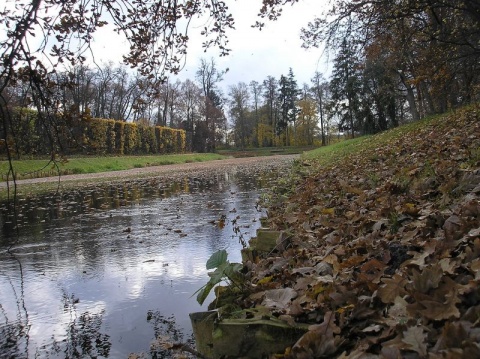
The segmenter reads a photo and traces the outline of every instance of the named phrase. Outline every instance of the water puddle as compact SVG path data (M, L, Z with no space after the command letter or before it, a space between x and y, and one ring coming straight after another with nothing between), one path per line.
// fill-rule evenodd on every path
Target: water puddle
M213 252L226 248L231 262L239 262L242 242L249 239L260 225L259 219L263 214L256 204L263 188L276 176L275 171L263 172L231 169L169 183L154 179L73 192L61 197L56 195L20 200L18 208L18 230L12 217L13 210L2 204L0 238L0 357L34 357L57 358L103 357L126 358L131 353L144 353L148 356L168 357L168 352L155 344L159 339L168 337L175 341L190 342L192 336L188 313L207 309L200 306L193 295L208 279L205 263ZM14 258L6 249L13 244Z

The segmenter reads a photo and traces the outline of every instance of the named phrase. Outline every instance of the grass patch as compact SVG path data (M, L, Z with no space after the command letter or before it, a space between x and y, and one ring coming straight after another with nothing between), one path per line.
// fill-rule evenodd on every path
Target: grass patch
M398 141L408 141L408 137L415 133L421 129L425 130L430 127L445 126L442 120L448 117L446 113L442 115L437 115L415 122L409 123L375 135L369 135L346 140L334 143L334 144L319 148L303 153L302 158L307 161L311 160L323 167L328 167L335 166L339 160L347 158L354 154L362 154L372 162L376 162L380 160L382 156L388 156L392 153L381 153L375 150L379 148L385 148ZM396 151L399 149L391 147L392 151Z
M13 166L17 179L41 178L60 175L94 173L107 172L154 166L208 161L221 159L226 157L219 154L185 154L173 155L151 156L133 156L111 157L73 157L64 162L58 162L54 164L46 160L13 160ZM0 180L6 181L9 165L7 161L0 161Z
M347 156L352 153L354 153L360 149L364 148L365 145L369 140L371 136L365 136L352 139L350 139L343 141L330 145L306 152L302 156L303 159L308 160L313 160L318 161L322 164L326 165L338 160L339 157Z

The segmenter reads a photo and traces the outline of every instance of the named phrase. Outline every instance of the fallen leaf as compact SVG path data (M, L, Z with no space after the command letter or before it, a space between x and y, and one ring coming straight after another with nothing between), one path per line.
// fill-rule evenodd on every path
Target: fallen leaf
M267 276L259 280L257 284L260 285L268 283L272 281L273 277L274 276Z
M407 330L403 332L403 337L402 342L408 345L406 348L414 351L418 353L422 357L426 357L427 353L427 347L425 341L426 335L421 327L415 326L417 327L411 327L407 329Z
M389 303L393 303L396 297L406 294L405 286L409 281L396 273L392 278L382 278L381 281L385 284L377 290L377 295L381 300L382 302L387 304Z
M412 269L412 284L414 289L422 293L427 293L430 289L437 288L439 284L443 277L443 271L440 265L438 263L419 271Z
M279 309L284 309L290 304L293 299L297 297L297 293L294 289L290 288L284 288L280 289L274 289L265 291L265 296L264 300L261 304L267 307L273 307Z
M460 238L462 233L461 229L464 224L462 219L456 215L452 215L446 220L443 226L443 228L445 232L445 238L448 240L456 240Z
M456 305L462 301L458 297L458 290L455 284L451 279L448 284L444 286L446 290L445 295L437 295L437 297L432 297L432 300L423 300L419 303L426 309L420 310L420 313L424 316L429 319L436 320L441 320L455 318L460 318L460 312L456 306ZM440 293L444 292L443 291L437 291ZM454 285L450 285L451 282Z
M333 208L324 208L321 210L321 214L326 215L332 215L334 214L334 210L336 209Z
M408 302L401 297L396 297L394 301L394 305L389 308L388 309L386 318L381 318L381 322L386 324L391 327L395 327L399 324L403 324L407 322L409 316L407 312L407 308Z
M324 317L324 323L317 325L313 325L309 327L309 331L302 336L295 344L292 348L292 352L295 358L314 358L332 355L336 351L338 346L343 341L340 337L335 335L341 332L340 328L335 323L335 316L333 312L327 312Z

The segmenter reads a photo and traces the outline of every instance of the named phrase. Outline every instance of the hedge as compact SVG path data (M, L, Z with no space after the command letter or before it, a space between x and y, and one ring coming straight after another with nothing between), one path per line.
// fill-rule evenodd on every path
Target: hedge
M14 109L12 116L12 121L0 121L0 136L4 138L5 129L2 124L9 123L7 142L0 140L0 153L5 154L7 145L11 152L18 157L24 155L49 155L53 153L57 153L70 155L75 154L102 155L111 154L159 154L184 153L186 148L186 135L184 130L158 126L146 126L127 122L95 118L88 116L63 116L55 117L54 121L48 121L49 127L40 115L35 111L27 109Z

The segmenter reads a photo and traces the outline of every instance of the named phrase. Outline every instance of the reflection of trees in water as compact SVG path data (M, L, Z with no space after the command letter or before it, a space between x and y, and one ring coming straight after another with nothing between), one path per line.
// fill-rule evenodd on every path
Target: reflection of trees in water
M7 320L6 324L0 327L0 356L5 355L9 358L20 358L24 357L24 353L22 353L22 348L24 340L26 335L25 327L21 323L17 322L9 323Z
M56 219L66 219L86 213L91 213L93 208L105 210L116 209L135 203L140 203L142 199L167 197L180 192L189 190L185 183L178 182L166 183L160 182L155 179L150 179L110 184L101 184L95 187L85 188L78 190L66 191L60 194L47 194L19 199L18 203L10 201L0 201L0 246L9 246L12 239L19 235L29 234L38 239L44 238L42 234L52 221Z
M30 325L28 312L25 303L25 285L23 267L19 259L11 253L10 252L10 247L7 251L16 264L18 264L19 274L19 285L18 289L9 276L8 278L16 304L17 309L16 320L11 323L6 312L0 302L0 312L4 318L5 322L5 325L0 327L0 353L5 353L11 358L17 358L28 357L29 335Z
M19 233L33 235L36 239L41 239L45 230L54 219L66 219L80 214L89 213L94 209L100 209L104 210L117 209L134 203L138 203L145 199L169 197L175 194L209 190L221 191L228 182L235 183L239 191L247 191L270 186L277 176L280 168L273 168L267 171L262 166L257 167L234 167L228 170L221 169L206 173L187 176L171 181L163 181L158 178L154 178L117 183L101 184L97 186L78 190L66 191L62 194L52 193L34 197L20 199L18 203L0 201L0 245L9 245L9 241Z
M52 336L52 343L43 346L36 349L36 355L43 357L74 358L91 358L108 357L111 347L110 336L101 333L102 322L104 311L97 314L86 312L77 317L75 305L78 301L72 296L68 297L65 293L63 296L64 310L70 313L72 318L67 327L65 338L57 340ZM24 318L25 314L21 315L26 311L24 307L20 306L17 320L10 322L4 309L0 303L0 315L4 317L5 323L0 326L0 357L11 358L28 358L29 327L28 318Z
M65 358L78 358L88 356L95 358L100 356L108 358L111 345L109 340L110 336L106 334L102 334L100 330L102 322L103 311L98 314L82 313L78 319L70 323L68 329L66 342L61 345L66 347L63 351L65 354Z
M104 310L97 314L86 312L77 317L75 306L78 301L73 295L69 297L64 293L63 300L65 311L70 312L72 318L68 325L66 332L66 338L59 341L52 337L53 343L45 347L47 357L56 355L63 358L91 358L108 357L111 348L110 337L109 335L101 333L101 329L104 312Z
M153 326L155 338L150 347L150 354L153 359L162 358L174 358L179 357L176 352L172 350L173 344L181 343L193 348L195 346L193 336L185 339L181 328L177 328L174 316L166 317L162 315L159 311L153 311L149 310L147 314L147 322L151 323ZM185 353L182 353L181 357L186 358L194 358L194 356L189 356Z

